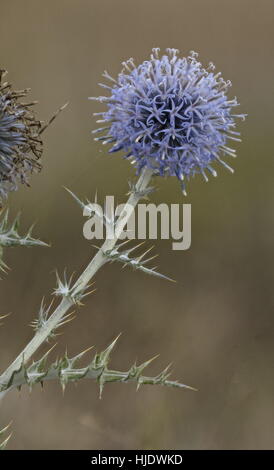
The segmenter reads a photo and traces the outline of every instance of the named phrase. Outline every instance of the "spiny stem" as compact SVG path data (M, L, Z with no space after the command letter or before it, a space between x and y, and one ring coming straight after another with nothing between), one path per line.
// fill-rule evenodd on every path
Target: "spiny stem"
M120 382L122 383L135 382L137 386L137 391L143 384L159 385L195 391L194 388L174 380L169 380L170 372L170 365L163 370L156 376L150 377L143 375L144 371L158 355L138 365L135 363L126 371L120 371L109 369L109 362L112 351L120 335L101 353L96 353L91 361L84 367L79 368L78 363L91 348L88 349L73 357L70 357L66 354L49 365L47 365L47 360L52 348L40 359L28 366L22 363L20 369L14 372L6 389L16 388L21 389L22 385L28 385L31 391L33 386L40 383L42 386L46 380L55 380L59 381L64 392L67 383L76 382L83 379L93 379L99 384L100 394L101 398L105 384L113 382Z
M116 244L136 206L141 196L142 192L146 189L154 171L149 169L144 169L141 174L136 184L134 193L132 192L124 208L115 225L115 232L113 238L106 239L101 248L92 259L86 268L78 278L73 287L75 294L82 292L96 273L107 261L104 252L113 248ZM13 373L20 368L22 362L26 363L43 343L44 343L73 305L73 300L69 297L63 297L59 304L43 326L39 329L31 340L13 362L4 372L0 377L0 385L4 385L8 383ZM0 394L1 399L8 390Z

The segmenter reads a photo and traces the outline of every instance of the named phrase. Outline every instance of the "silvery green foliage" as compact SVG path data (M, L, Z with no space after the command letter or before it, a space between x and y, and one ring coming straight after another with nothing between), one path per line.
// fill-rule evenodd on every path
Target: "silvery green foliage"
M53 301L47 306L45 305L45 301L43 297L40 307L37 318L33 320L30 324L30 326L34 329L35 333L44 328L46 325L50 315L53 303ZM64 316L63 316L62 320L58 323L54 330L51 331L46 341L49 342L49 341L57 336L57 330L74 319L76 317L74 317L72 312L71 312Z
M84 351L73 357L69 357L67 353L53 363L47 365L48 356L53 348L48 351L43 357L28 366L22 361L20 366L12 375L7 384L0 384L0 392L16 387L20 389L23 385L27 385L31 390L34 385L39 384L43 385L45 381L52 380L56 380L60 382L63 392L68 383L75 382L84 379L91 379L97 382L99 386L99 394L101 399L105 384L116 382L127 383L131 382L135 383L138 390L141 385L149 384L152 385L161 385L183 389L196 390L177 381L169 380L170 372L170 366L167 367L157 375L153 377L143 375L144 371L155 358L150 359L139 365L133 364L126 372L117 371L109 368L110 357L119 337L117 337L105 350L100 353L95 353L91 361L84 367L79 367L78 364L81 359L91 348Z
M155 191L155 187L148 187L145 189L141 191L138 191L137 187L136 189L136 184L131 181L128 182L129 186L129 191L126 195L135 194L138 196L139 200L144 199L149 199L149 195L153 192Z
M13 221L14 222L9 222L9 213L7 209L0 220L0 270L5 272L8 268L3 259L3 248L9 247L22 246L29 247L33 246L37 246L48 247L48 244L40 240L33 237L32 234L33 226L29 228L25 234L19 234L20 216L19 214Z
M139 270L147 274L171 281L174 281L172 279L156 271L156 267L148 268L147 264L157 257L157 255L147 258L146 255L151 251L153 247L151 247L141 254L135 257L129 255L145 243L143 242L133 247L122 250L120 249L131 241L127 240L117 245L111 249L103 250L95 246L98 250L102 250L104 256L108 262L112 262L116 261L122 263L124 267L128 266L135 270ZM142 190L136 189L136 184L129 182L130 190L128 194L137 197L139 201L144 198L148 198L148 195L154 191L155 187L149 187ZM83 210L87 210L90 205L90 216L94 215L94 210L96 212L97 194L95 198L95 206L87 199L85 203L78 198L72 191L66 188L66 189L78 203ZM60 295L60 292L69 294L71 280L65 282L65 285L62 284L58 275L57 276L59 288L55 290L55 295ZM98 212L96 214L102 221L105 226L113 227L114 231L116 219L112 221L106 217L106 215Z
M60 301L56 307L53 302L47 306L43 300L37 317L32 323L35 333L32 339L12 363L0 377L0 397L15 386L26 384L30 386L37 382L42 382L48 379L59 379L63 387L66 381L75 381L85 377L94 378L99 382L101 392L105 383L115 381L125 382L134 381L139 385L144 384L159 384L189 389L193 388L168 380L167 369L155 377L146 377L141 373L150 361L138 366L134 365L126 372L111 371L107 367L109 356L115 342L100 354L95 355L92 362L78 373L79 368L74 367L75 363L82 355L70 358L66 355L48 368L45 363L46 357L28 366L28 361L42 344L55 336L58 329L72 319L71 307L82 305L83 299L90 293L91 280L97 271L109 261L119 261L126 265L131 266L145 273L165 279L170 279L156 272L154 268L150 268L144 265L150 260L146 258L147 251L136 258L131 257L132 249L120 250L124 244L118 244L118 249L115 248L123 229L127 223L130 215L126 210L126 214L121 215L114 221L115 239L106 239L102 246L91 260L86 268L74 283L72 276L67 276L66 270L63 277L57 273L57 285L52 293ZM127 204L132 208L136 205L148 186L152 173L146 169L139 178L137 184L132 186L132 190ZM78 202L82 203L78 198L74 196Z
M0 246L4 247L21 246L28 246L26 247L35 246L41 246L48 247L48 244L38 239L32 237L33 226L29 228L25 235L20 235L18 231L20 222L20 215L17 215L13 222L9 223L8 218L9 213L7 209L0 223Z
M73 273L68 279L66 269L64 272L63 280L59 275L56 270L57 286L53 291L53 295L60 297L69 298L73 304L75 304L79 306L83 305L82 300L87 296L95 291L95 289L89 291L89 288L94 284L89 284L79 291L75 289L75 287L72 282L73 278Z
M136 258L130 256L132 253L134 251L144 244L143 242L133 247L127 249L121 250L121 248L129 242L128 240L121 243L112 249L104 251L104 255L108 261L112 262L116 261L122 263L124 267L128 266L135 270L139 270L147 274L171 281L173 281L172 279L156 271L157 267L150 268L145 265L150 262L157 257L157 255L147 258L146 259L146 255L151 251L153 247L151 247L144 252Z
M35 335L29 343L0 377L0 382L5 383L9 383L11 375L22 366L22 362L25 363L30 359L37 349L55 333L57 329L70 319L69 314L70 309L75 305L79 306L84 298L90 293L89 288L92 280L97 271L109 261L120 261L148 274L166 279L167 277L156 272L154 268L149 268L145 266L146 262L150 260L144 260L145 253L136 258L130 257L132 249L121 251L115 249L116 244L120 236L130 217L130 212L126 211L122 214L114 221L115 237L112 239L106 239L101 247L75 282L72 282L72 277L67 277L66 272L62 278L57 273L57 286L52 293L60 299L59 304L53 307L51 312L51 306L47 307L42 303L37 319L31 323L35 330ZM150 170L145 169L140 176L128 200L127 205L133 209L148 187L152 174Z

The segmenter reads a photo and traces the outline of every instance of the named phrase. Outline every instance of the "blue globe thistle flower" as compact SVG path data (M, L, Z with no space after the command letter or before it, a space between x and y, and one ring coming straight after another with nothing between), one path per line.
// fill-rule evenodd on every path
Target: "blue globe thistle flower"
M214 73L215 66L211 63L205 69L197 59L198 54L192 51L187 58L179 58L177 49L167 49L167 54L160 57L158 48L152 50L151 59L136 67L132 58L123 63L124 68L116 80L106 72L102 75L111 82L110 86L99 84L110 91L110 96L91 98L107 104L107 111L93 114L101 116L97 123L105 123L105 127L98 128L93 133L106 131L104 136L95 138L106 144L114 144L108 152L124 151L126 157L136 166L138 173L145 167L153 169L157 175L163 176L168 175L177 177L180 181L185 194L185 180L198 173L203 175L204 179L208 181L207 171L217 177L216 170L211 166L217 161L233 173L233 169L221 159L220 154L230 157L236 157L235 150L228 146L228 140L240 141L240 133L235 130L237 118L245 118L243 114L234 114L234 108L239 105L236 98L229 100L226 94L232 82L223 80L220 73Z
M0 69L0 199L6 198L9 192L17 189L18 182L28 185L28 178L30 173L41 169L40 160L42 153L42 142L40 136L41 126L41 122L36 119L30 107L36 103L20 103L20 98L25 97L29 90L14 91L9 83L3 81L6 71Z

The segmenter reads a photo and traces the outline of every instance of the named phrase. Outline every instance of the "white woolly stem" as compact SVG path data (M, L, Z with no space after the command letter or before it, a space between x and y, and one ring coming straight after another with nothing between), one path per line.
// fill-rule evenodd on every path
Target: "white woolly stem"
M95 274L107 261L104 252L111 249L115 246L138 202L142 196L142 192L146 189L154 171L149 169L144 169L141 174L136 184L135 189L131 194L127 202L123 211L115 224L115 233L113 238L106 239L101 248L92 259L86 268L79 277L72 288L75 294L79 293L88 285ZM46 340L55 329L66 314L73 304L73 299L64 296L61 301L44 325L39 329L31 340L13 362L4 372L0 377L0 386L8 384L13 373L20 368L22 362L26 363ZM0 393L0 399L3 397L8 390Z

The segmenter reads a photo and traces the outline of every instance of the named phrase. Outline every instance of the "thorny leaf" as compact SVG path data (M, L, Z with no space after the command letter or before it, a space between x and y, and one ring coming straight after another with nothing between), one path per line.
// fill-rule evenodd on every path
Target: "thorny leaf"
M70 358L67 353L47 367L46 363L51 349L40 359L34 362L28 367L23 360L18 370L14 371L8 383L0 385L0 391L7 390L16 387L20 389L22 385L28 385L30 389L37 383L43 384L46 380L58 380L62 386L63 392L68 382L75 382L84 379L93 379L97 381L99 385L100 397L101 398L105 384L111 382L123 382L121 383L135 382L138 388L142 385L148 384L155 385L161 385L192 390L196 389L178 382L169 380L169 366L156 376L152 377L143 375L144 370L148 367L155 357L139 365L135 364L129 368L126 372L108 369L111 354L118 340L120 334L105 350L100 353L96 353L92 360L84 367L77 367L78 362L91 348L84 351L77 355Z

